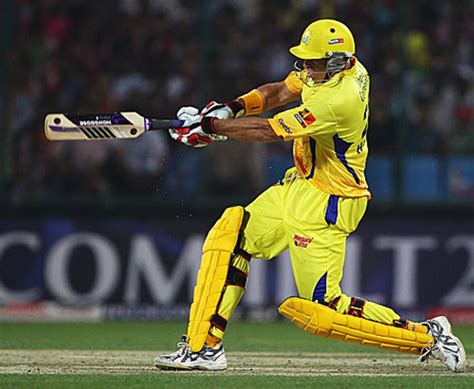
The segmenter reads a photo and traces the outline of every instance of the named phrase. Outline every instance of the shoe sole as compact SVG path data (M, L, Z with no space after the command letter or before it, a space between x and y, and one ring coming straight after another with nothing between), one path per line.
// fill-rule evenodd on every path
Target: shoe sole
M196 364L191 366L169 361L158 360L154 362L155 367L162 370L186 370L190 371L190 370L213 371L219 371L226 370L227 366L226 364L224 365L221 364L212 366L200 365Z
M169 361L157 360L155 360L154 363L155 367L162 370L191 370L189 367L181 364Z

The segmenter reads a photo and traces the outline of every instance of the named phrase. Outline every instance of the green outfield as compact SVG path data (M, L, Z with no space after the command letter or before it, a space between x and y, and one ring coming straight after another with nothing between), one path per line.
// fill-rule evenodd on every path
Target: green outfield
M141 387L194 387L219 388L256 387L414 387L419 388L474 387L474 362L464 374L453 374L435 360L423 366L416 361L416 356L393 353L346 343L312 337L286 322L270 323L231 323L226 336L225 346L229 367L227 371L216 373L159 371L152 366L153 357L160 352L175 350L176 344L185 328L185 323L155 322L60 323L38 322L30 323L26 322L16 323L0 323L0 387L66 388ZM463 340L469 360L474 360L474 327L456 326L455 333Z

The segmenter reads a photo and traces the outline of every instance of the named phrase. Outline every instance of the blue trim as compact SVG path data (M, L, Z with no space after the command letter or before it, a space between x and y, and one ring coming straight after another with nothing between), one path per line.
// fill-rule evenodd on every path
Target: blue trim
M313 294L312 301L324 301L324 297L326 293L327 287L327 271L319 280L314 289Z
M334 195L330 195L328 202L328 205L326 209L325 218L326 222L331 225L335 225L337 223L338 213L338 206L339 196Z
M310 138L310 143L311 159L312 165L310 173L306 177L306 179L312 179L314 175L316 163L316 141L312 138Z
M357 175L353 168L348 164L345 154L349 148L349 147L353 144L343 141L337 134L333 136L333 140L337 157L345 167L349 173L353 176L354 179L357 184L360 184L360 180Z
M361 137L363 138L364 137L367 135L368 125L368 123L367 123L364 129Z

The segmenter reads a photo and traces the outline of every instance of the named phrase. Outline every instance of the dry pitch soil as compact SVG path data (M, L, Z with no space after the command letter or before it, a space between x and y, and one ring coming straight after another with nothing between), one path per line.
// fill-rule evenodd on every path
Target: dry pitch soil
M427 364L418 363L416 356L408 355L357 353L297 353L253 352L227 352L228 370L221 372L202 372L158 370L153 365L153 358L163 352L137 351L62 350L0 350L0 374L71 374L133 375L156 374L195 374L206 375L215 374L224 375L325 376L441 376L453 374L437 361L431 361ZM463 375L474 377L474 367L469 367Z

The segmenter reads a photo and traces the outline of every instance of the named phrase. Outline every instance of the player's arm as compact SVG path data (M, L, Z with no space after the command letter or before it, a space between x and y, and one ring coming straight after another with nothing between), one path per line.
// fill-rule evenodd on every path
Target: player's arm
M302 81L297 77L296 73L292 70L284 80L279 82L266 84L256 89L261 92L264 97L266 104L265 108L268 110L276 108L297 100L300 98L302 87Z
M248 117L246 118L223 120L214 120L212 124L212 131L216 134L226 136L229 138L244 141L253 141L270 142L283 140L283 138L277 135L270 125L268 119Z
M236 100L244 110L238 114L234 113L233 117L237 117L247 115L254 115L282 106L299 99L302 86L301 82L293 71L283 81L265 84L240 97ZM207 129L212 128L212 133L243 141L259 141L266 142L279 141L285 138L277 134L270 124L270 120L261 118L244 117L237 120L211 120Z
M335 115L323 100L314 101L310 104L305 104L283 111L268 119L250 117L230 120L218 120L215 118L202 118L202 127L206 132L226 136L229 138L245 141L276 141L280 140L289 141L300 137L311 136L318 134L323 134L334 129L337 123Z
M265 84L234 100L224 104L211 101L198 115L198 110L193 107L182 107L178 113L178 118L184 121L185 125L180 129L170 129L170 134L172 138L189 146L196 147L203 147L215 140L223 140L230 138L245 141L255 141L268 142L286 140L285 135L278 132L279 128L271 125L271 119L242 117L248 115L255 115L299 99L302 86L295 74L291 72L285 80L280 82ZM287 129L283 122L284 129Z
M263 110L259 113L276 108L297 100L300 98L300 94L292 92L287 86L284 81L265 84L246 94L238 98L238 99L245 108L245 114L247 115L256 114L254 109L249 106L251 101L247 101L248 96L254 93L261 93L263 102L260 108Z
M231 101L224 103L218 103L214 101L209 102L201 112L202 116L212 116L221 119L230 119L239 118L243 116L257 115L269 110L282 106L299 99L302 87L302 83L296 75L295 72L291 72L283 81L265 84Z
M184 121L184 126L181 128L169 130L171 137L175 140L193 147L203 147L215 140L223 140L230 138L242 141L250 141L271 142L284 140L284 137L277 134L270 124L270 119L247 117L249 118L229 119L220 119L210 116L202 116L195 107L182 107L178 113L178 118Z

